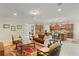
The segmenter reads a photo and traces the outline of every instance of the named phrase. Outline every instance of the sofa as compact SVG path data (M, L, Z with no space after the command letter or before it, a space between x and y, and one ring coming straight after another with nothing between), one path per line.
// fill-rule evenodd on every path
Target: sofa
M39 43L44 44L44 35L38 35L37 39L34 35L33 37L33 40Z

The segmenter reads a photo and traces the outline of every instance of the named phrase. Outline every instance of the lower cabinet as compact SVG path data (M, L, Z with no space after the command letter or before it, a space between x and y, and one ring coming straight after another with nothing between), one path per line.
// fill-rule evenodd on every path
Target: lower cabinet
M4 56L4 47L2 42L0 42L0 56Z

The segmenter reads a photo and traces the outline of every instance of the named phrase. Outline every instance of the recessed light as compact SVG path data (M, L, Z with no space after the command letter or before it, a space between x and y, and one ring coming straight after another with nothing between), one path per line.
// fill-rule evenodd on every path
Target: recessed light
M14 16L17 16L17 13L13 13Z
M32 15L39 15L40 13L40 11L38 10L31 10L30 13Z
M59 12L63 10L60 8L56 10L59 11Z

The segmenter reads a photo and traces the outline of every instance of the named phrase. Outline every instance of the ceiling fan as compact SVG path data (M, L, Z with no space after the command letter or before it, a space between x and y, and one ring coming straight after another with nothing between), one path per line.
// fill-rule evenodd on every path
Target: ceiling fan
M64 3L58 3L57 5L59 6L63 4Z

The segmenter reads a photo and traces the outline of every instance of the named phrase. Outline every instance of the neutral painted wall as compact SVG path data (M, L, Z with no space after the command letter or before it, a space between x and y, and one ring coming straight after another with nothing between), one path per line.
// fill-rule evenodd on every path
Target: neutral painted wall
M74 25L74 38L75 40L79 40L79 23L77 22L75 22Z
M32 31L30 29L31 25L35 25L34 24L30 24L26 22L26 23L18 21L11 21L5 20L7 21L1 20L0 21L0 42L4 42L4 45L7 45L12 44L12 34L16 35L17 34L21 34L24 41L22 41L26 43L26 40L28 43L29 38L29 34L28 36L29 31ZM5 29L3 28L3 24L10 24L10 26L23 25L23 29L21 30L11 31L11 27L7 29ZM74 40L79 39L79 23L78 22L74 22ZM48 30L49 32L49 29L48 24L44 24L44 30Z
M49 25L51 24L44 24L44 31L47 30L47 32L50 32L50 28Z
M21 33L22 30L20 29L17 30L16 28L16 31L11 31L11 26L23 25L22 24L24 23L13 21L7 21L9 20L5 21L1 21L0 19L0 42L3 42L5 44L3 45L8 45L12 44L12 35L16 36L14 35L16 34L17 35ZM5 29L3 28L3 24L10 24L10 28Z
M22 40L24 44L26 44L30 42L29 37L29 32L31 32L31 24L27 24L27 23L23 25L22 35L21 35L23 39L24 40Z

